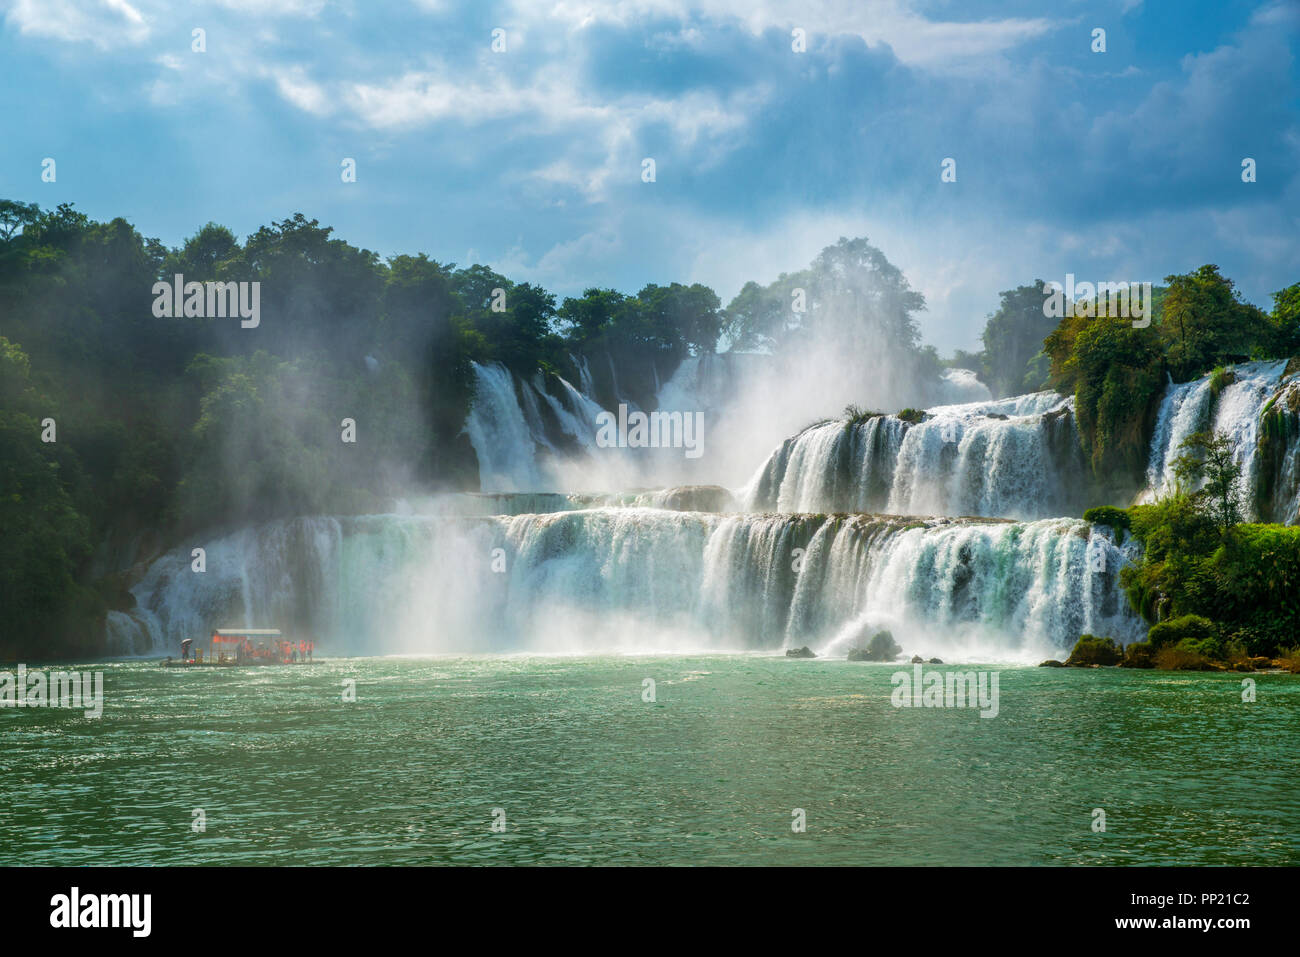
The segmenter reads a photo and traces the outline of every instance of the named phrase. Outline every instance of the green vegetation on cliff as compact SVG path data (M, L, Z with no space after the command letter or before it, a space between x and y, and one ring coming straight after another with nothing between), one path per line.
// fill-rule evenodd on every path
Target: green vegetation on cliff
M1126 525L1143 547L1142 557L1121 570L1121 581L1132 607L1151 624L1146 642L1128 647L1126 665L1189 668L1260 657L1275 658L1300 642L1300 527L1241 522L1236 498L1240 467L1233 461L1223 435L1197 435L1190 438L1176 468L1186 487L1151 504L1136 505L1126 510L1092 509L1086 513L1087 520L1119 530Z

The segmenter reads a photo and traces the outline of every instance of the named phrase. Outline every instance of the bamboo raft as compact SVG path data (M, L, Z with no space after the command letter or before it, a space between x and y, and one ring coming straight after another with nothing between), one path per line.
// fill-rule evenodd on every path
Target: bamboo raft
M285 639L281 631L277 629L224 628L213 631L206 650L200 649L194 654L195 640L188 638L182 641L180 658L168 657L159 664L168 668L213 668L236 667L287 666L317 663L312 656L314 641Z

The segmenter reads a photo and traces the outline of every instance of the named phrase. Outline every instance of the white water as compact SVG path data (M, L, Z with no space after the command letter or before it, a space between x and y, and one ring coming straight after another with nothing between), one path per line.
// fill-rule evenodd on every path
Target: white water
M475 379L475 394L465 428L478 458L481 487L483 491L544 491L544 484L537 462L537 443L515 394L513 376L502 366L473 364Z
M749 509L788 512L862 511L906 515L967 515L1035 519L1069 511L1062 495L1064 462L1055 461L1049 426L1043 414L1069 408L1070 400L1051 392L1007 399L933 408L920 423L911 424L894 416L877 416L852 425L844 418L810 427L773 453L746 486L741 498Z
M157 560L134 590L140 609L132 616L162 650L222 626L279 626L309 632L332 653L416 653L502 651L765 649L809 645L821 653L844 654L852 642L880 628L891 628L907 652L993 660L1036 660L1065 653L1082 631L1134 640L1142 629L1119 595L1116 572L1126 557L1107 535L1075 519L1025 524L840 520L610 508L482 519L381 516L295 519L258 526L209 543L206 573L192 573L186 548Z
M944 369L942 375L940 401L945 404L974 403L990 401L992 397L989 388L979 381L975 372L967 369Z
M1247 362L1231 368L1235 379L1214 398L1210 375L1184 384L1169 384L1159 410L1150 450L1146 488L1139 497L1141 501L1152 501L1175 490L1178 484L1173 464L1183 452L1180 445L1194 433L1206 431L1222 432L1230 438L1235 461L1242 466L1240 503L1247 518L1257 518L1251 492L1256 481L1256 456L1261 414L1265 405L1277 392L1287 361Z
M1116 547L1108 532L1073 518L1087 504L1067 501L1077 439L1069 400L1051 392L931 408L919 424L881 415L849 427L844 419L818 424L788 439L735 495L715 486L577 492L590 477L642 478L654 470L583 440L599 408L586 392L567 383L519 382L500 366L476 366L477 398L466 427L483 468L485 493L420 496L402 502L398 514L294 519L254 526L206 543L207 571L193 573L188 544L152 562L133 588L137 609L110 613L105 627L112 653L170 652L183 637L201 637L222 626L272 626L310 633L327 653L549 652L780 649L808 644L820 654L840 655L881 628L889 628L907 653L956 660L1034 661L1066 654L1081 632L1137 641L1145 629L1120 592L1117 573L1135 546ZM1242 464L1253 475L1259 413L1279 387L1282 363L1251 363L1213 403L1207 379L1169 388L1161 407L1150 456L1152 493L1167 486L1174 451L1185 436L1212 424L1231 433ZM735 365L712 357L689 361L661 390L661 397L694 402L737 373ZM1022 521L812 516L833 511L1014 518ZM1284 494L1297 498L1295 454L1280 464ZM591 373L578 364L585 390Z

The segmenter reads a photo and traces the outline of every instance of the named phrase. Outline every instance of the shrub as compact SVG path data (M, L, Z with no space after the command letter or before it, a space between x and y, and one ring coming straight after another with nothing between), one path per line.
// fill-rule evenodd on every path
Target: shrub
M1122 656L1120 647L1113 638L1104 638L1085 634L1080 637L1066 662L1068 666L1080 667L1094 665L1114 665L1119 663Z
M1124 657L1120 667L1149 669L1155 667L1155 651L1150 642L1133 642L1124 648Z
M1186 639L1197 641L1213 636L1216 630L1213 622L1206 618L1195 615L1185 615L1180 617L1157 623L1151 627L1148 633L1148 640L1152 647L1156 649L1177 645Z
M897 414L897 418L911 424L919 424L924 418L925 412L911 407L900 410Z
M1180 644L1176 646L1166 646L1159 649L1155 655L1155 667L1161 670L1211 670L1213 666L1211 661L1204 655L1186 648Z
M1131 526L1131 518L1127 510L1108 506L1101 506L1088 509L1083 514L1083 519L1093 524L1109 526L1121 535L1117 536L1122 542L1122 533L1128 531Z
M843 414L846 420L846 425L850 426L854 426L883 415L884 413L863 409L855 405L851 404L845 407Z
M1212 396L1217 399L1222 390L1236 381L1236 377L1235 372L1231 369L1223 366L1219 366L1214 369L1211 375L1209 384Z
M1212 660L1222 660L1226 658L1225 647L1221 640L1216 636L1211 635L1203 638L1182 638L1175 647L1179 650L1201 655Z

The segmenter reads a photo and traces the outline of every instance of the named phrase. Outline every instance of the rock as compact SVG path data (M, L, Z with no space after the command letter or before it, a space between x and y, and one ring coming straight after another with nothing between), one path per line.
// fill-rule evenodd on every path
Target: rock
M894 641L890 632L886 630L882 630L871 637L864 647L850 648L849 655L849 661L868 661L883 662L895 660L902 650Z
M1055 659L1049 659L1040 663L1039 667L1060 668L1066 667L1064 663Z
M816 655L807 645L797 649L786 649L785 656L793 658L802 658L806 659L815 658Z
M938 657L929 659L930 664L942 664L944 663L941 659L937 658Z
M910 660L910 664L922 664L926 661L922 657L918 655L914 655Z
M684 486L669 490L663 498L663 508L679 511L695 511L721 513L735 510L736 504L730 491L719 486Z

